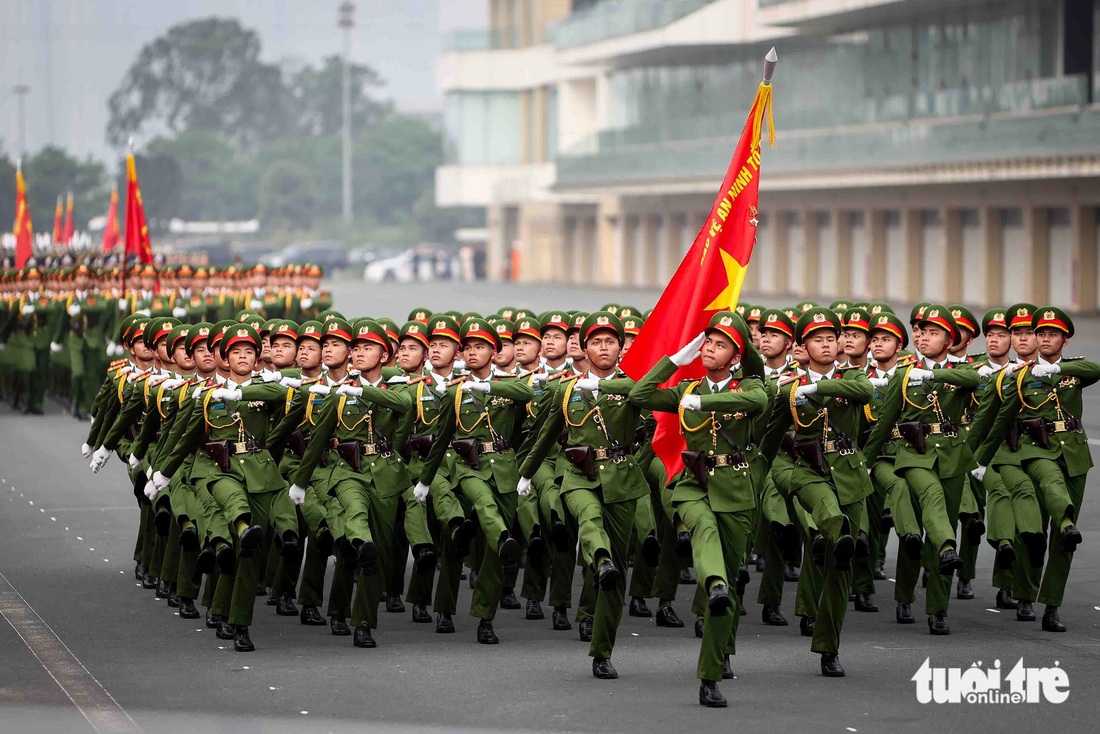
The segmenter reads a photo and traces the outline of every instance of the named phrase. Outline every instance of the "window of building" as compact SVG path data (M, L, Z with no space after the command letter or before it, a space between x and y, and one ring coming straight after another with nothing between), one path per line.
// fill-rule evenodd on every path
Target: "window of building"
M519 94L507 92L459 92L446 95L444 115L445 149L447 163L465 165L508 165L522 163L523 145L522 139L523 121Z

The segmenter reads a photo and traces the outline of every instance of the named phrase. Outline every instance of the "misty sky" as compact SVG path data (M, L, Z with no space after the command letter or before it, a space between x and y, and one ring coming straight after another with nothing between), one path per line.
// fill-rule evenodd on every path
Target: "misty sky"
M341 50L341 40L335 14L340 0L0 0L0 37L4 46L0 56L0 142L6 152L18 149L18 115L13 86L24 82L33 88L27 99L27 147L33 152L51 141L78 154L113 160L114 155L105 142L106 102L143 45L179 22L215 15L238 18L244 26L256 29L262 40L265 61L294 60L313 61ZM388 84L383 94L397 102L399 107L420 110L441 108L442 99L435 87L435 64L445 33L456 28L485 27L489 0L357 0L356 25L353 31L352 60L375 67ZM52 100L53 113L50 125L48 98ZM52 95L47 87L52 70Z

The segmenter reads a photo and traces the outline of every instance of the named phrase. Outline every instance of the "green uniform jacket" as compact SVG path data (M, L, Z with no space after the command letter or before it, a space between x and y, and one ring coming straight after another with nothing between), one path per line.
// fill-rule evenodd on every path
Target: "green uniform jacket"
M914 381L909 379L909 371L924 364L918 362L897 370L886 387L882 410L865 446L869 455L876 456L884 444L890 440L894 427L898 422L917 421L927 425L951 420L958 428L963 414L974 392L981 384L981 376L967 363L948 363L945 368L932 370L934 377L928 381ZM913 468L923 468L935 471L940 477L949 478L968 473L974 466L974 457L966 443L964 434L952 435L928 435L925 441L926 452L922 454L907 440L896 440L895 471ZM933 395L938 400L940 411L931 406Z
M452 440L472 438L481 443L497 439L510 440L522 416L521 412L533 396L533 390L521 380L513 377L494 376L490 378L492 394L464 390L465 379L449 387L441 402L438 420L438 434L421 470L420 482L430 485L447 456ZM475 477L484 481L495 480L497 491L503 494L516 491L519 475L514 450L510 448L503 452L485 455L480 462L480 469L475 469L464 461L454 459L454 479L457 484L467 477Z
M799 384L810 384L807 376L790 377L779 383L767 431L761 449L765 457L770 460L778 451L784 434L793 428L796 441L849 438L856 442L861 423L863 407L873 398L874 389L865 373L857 368L836 368L833 378L819 380L817 393L795 400L794 393ZM829 469L828 475L819 474L801 458L793 461L790 485L793 490L816 482L825 481L834 484L840 505L857 503L873 492L862 451L856 447L849 452L834 452L824 455ZM826 415L832 425L826 423Z
M337 395L335 390L326 396L311 435L311 440L293 477L293 482L300 487L307 487L324 454L328 456L329 471L328 482L330 487L345 479L370 480L379 496L388 497L399 495L412 485L403 461L395 450L386 455L378 454L362 457L361 472L357 472L332 447L332 439L341 442L357 440L367 444L378 444L383 438L391 440L396 433L400 417L412 407L410 398L403 390L390 388L383 382L377 387L362 383L363 395L358 397Z
M1064 358L1060 361L1061 373L1039 379L1032 374L1030 367L1020 369L1000 381L1000 392L1002 403L987 439L982 445L977 458L982 465L988 465L1016 421L1042 417L1051 422L1073 419L1080 421L1083 411L1083 389L1100 381L1100 365L1082 358ZM1018 431L1018 451L1009 453L1018 462L1039 458L1052 459L1063 458L1068 476L1080 476L1086 474L1093 464L1086 434L1082 427L1075 431L1049 432L1049 448L1045 449L1038 445L1026 431Z
M547 416L541 427L535 444L520 469L520 475L531 478L553 450L564 430L566 448L586 446L608 449L612 447L609 436L629 453L631 449L641 409L628 398L636 383L620 371L608 378L600 380L598 395L593 399L592 394L574 390L575 381L571 376L557 380L549 401ZM631 453L618 461L612 459L596 460L596 478L590 481L577 466L564 459L558 462L564 468L561 490L562 494L577 489L602 489L603 502L607 504L635 500L648 495L649 487L642 470ZM606 434L595 419L601 414Z
M688 450L701 451L709 455L724 454L741 451L749 458L755 418L767 409L769 400L763 381L758 378L742 378L739 366L732 374L729 383L719 393L711 393L708 381L704 379L685 380L675 387L661 389L658 385L673 376L678 368L669 358L663 358L631 390L629 398L635 405L657 411L673 413L678 412L681 398L689 391L700 397L701 411L685 411L681 417L681 428ZM713 468L709 474L707 487L703 487L691 471L683 471L676 482L672 499L674 503L708 498L711 509L716 512L733 512L755 508L757 495L748 466L727 466Z

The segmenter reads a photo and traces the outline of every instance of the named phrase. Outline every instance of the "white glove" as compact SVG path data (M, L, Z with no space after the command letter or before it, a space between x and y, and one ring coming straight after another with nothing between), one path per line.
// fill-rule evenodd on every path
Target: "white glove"
M63 350L63 346L59 343L55 342L50 342L50 349L51 353L59 353Z
M128 304L128 300L125 298L118 298L118 308L121 310L125 310Z
M302 381L301 379L289 377L284 377L279 381L280 386L296 389L301 387Z
M517 489L519 496L524 497L528 496L531 491L531 479L521 476L518 482Z
M579 378L574 383L574 389L587 392L593 392L599 390L599 379L595 378Z
M151 309L147 308L142 309L138 309L135 313L142 315L146 317L151 317Z
M170 479L161 473L160 471L156 471L153 475L151 479L152 484L157 488L157 491L161 491L169 485Z
M23 306L21 311L23 315L30 315L35 313L35 305L27 303Z
M545 373L537 373L532 376L531 387L541 387L545 385L547 381L548 375Z
M705 332L701 332L695 338L670 357L670 361L679 367L686 366L695 360L701 353L701 348L706 338Z
M264 369L259 374L264 383L279 382L282 378L282 374L278 371Z
M144 495L151 501L156 497L159 491L153 482L150 481L146 483L144 490Z
M122 376L128 375L132 372L134 368L132 364L127 364L122 367L119 372L119 375Z
M701 410L701 398L699 395L691 394L686 394L681 399L680 406L686 410L695 411Z
M442 395L447 392L447 386L445 382L443 383L437 383L435 386L435 390L438 394Z
M933 379L934 375L933 371L921 368L914 368L909 373L909 379L912 381L927 381Z
M473 392L490 393L491 389L491 384L488 382L483 382L467 381L463 386L465 390Z
M137 458L133 453L128 456L128 463L131 468L135 470L139 469L141 465L141 460Z
M874 387L878 388L885 387L889 382L889 378L872 377L868 379Z
M1026 366L1026 363L1020 362L1016 362L1007 364L1003 369L1006 374L1010 374L1017 370L1022 368Z
M310 386L309 392L313 394L328 395L331 391L331 387L322 383L316 383Z
M306 490L298 485L294 484L289 488L288 493L289 497L296 506L301 506L304 502L306 494Z
M147 479L151 479L154 472L152 465L150 465L150 466L146 468L145 474L147 478Z
M312 299L307 297L300 300L300 307L303 309L308 309L312 307L313 303Z
M458 372L462 372L466 370L466 362L462 359L456 359L453 365L453 370Z
M970 475L979 481L983 481L987 468L986 466L978 465L975 469L971 470Z
M81 308L79 304L74 303L67 308L67 312L70 317L74 317L78 316L81 312Z
M179 306L177 306L172 309L172 316L178 319L184 319L187 315L187 310Z
M349 385L340 385L336 390L336 394L343 396L360 397L363 393L363 389L361 386Z
M263 301L256 299L251 299L248 307L252 310L259 310L263 308Z
M430 486L419 481L414 488L413 492L415 500L422 505L426 500L430 491Z
M984 364L977 368L977 373L984 379L989 378L994 372L993 368L988 365Z
M228 400L237 401L242 399L242 391L238 388L216 388L213 393L212 399L217 401Z
M92 456L92 460L90 464L90 468L93 473L98 473L106 463L110 455L110 451L101 445L100 447L96 449Z
M798 386L795 391L795 398L798 399L818 393L818 383L811 383L809 384Z
M204 385L200 384L201 385L197 385L192 393L192 400L198 401L201 399L203 390L204 390Z
M167 390L175 389L177 387L185 383L186 380L179 378L170 378L161 382L161 387Z
M106 351L108 355L113 355L122 354L121 349L118 344L112 341L108 340L107 345Z
M92 456L93 450L89 444L85 442L82 444L81 449L82 456L84 459L88 459Z
M1038 378L1042 378L1061 373L1061 367L1059 363L1051 364L1037 363L1031 367L1031 371L1032 375Z

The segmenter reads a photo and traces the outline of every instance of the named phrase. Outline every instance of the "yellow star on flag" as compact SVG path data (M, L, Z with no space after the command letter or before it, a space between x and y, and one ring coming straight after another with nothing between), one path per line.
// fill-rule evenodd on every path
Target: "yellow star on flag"
M722 261L722 265L726 275L727 283L725 287L704 310L711 311L734 310L737 304L745 276L745 268L738 263L733 256L723 249L719 251Z

